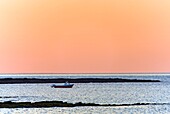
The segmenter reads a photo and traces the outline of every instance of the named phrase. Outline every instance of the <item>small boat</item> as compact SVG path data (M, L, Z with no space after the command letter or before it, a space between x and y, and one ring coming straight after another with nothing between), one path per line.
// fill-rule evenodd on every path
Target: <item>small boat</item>
M54 84L50 86L53 88L72 88L74 84L70 84L69 82L65 82L65 83L61 85L58 85Z

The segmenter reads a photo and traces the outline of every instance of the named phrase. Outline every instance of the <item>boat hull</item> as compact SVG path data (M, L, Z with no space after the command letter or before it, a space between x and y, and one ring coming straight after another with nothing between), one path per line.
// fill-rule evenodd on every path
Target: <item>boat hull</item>
M73 86L73 84L69 85L53 85L50 87L55 88L72 88Z

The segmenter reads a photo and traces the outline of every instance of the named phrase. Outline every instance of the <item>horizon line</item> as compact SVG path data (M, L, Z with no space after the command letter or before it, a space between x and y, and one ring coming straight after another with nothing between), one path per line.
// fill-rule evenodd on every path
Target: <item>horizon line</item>
M112 73L0 73L0 75L2 75L5 74L3 75L8 74L170 74L170 72L117 72L119 73L114 72Z

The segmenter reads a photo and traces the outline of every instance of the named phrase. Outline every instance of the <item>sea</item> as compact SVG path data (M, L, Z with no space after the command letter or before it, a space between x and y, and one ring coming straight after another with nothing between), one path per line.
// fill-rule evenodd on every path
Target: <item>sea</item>
M73 79L78 78L113 78L130 79L159 80L162 82L128 82L106 83L75 83L73 88L51 88L52 83L16 84L0 84L0 102L10 101L15 102L28 102L49 101L62 101L70 103L82 102L83 103L111 104L125 104L146 103L150 103L150 105L139 105L117 106L89 106L67 107L61 107L39 108L0 108L0 114L170 114L170 74L168 73L161 74L161 73L156 74L149 73L151 74L123 74L118 74L0 74L0 78L35 78L44 79L65 78L69 78Z

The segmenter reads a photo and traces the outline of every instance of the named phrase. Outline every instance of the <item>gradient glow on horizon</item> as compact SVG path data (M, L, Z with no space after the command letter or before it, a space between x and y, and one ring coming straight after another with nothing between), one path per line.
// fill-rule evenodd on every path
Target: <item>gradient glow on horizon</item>
M0 3L0 73L112 73L123 72L121 73L130 72L170 72L170 0L1 0Z

